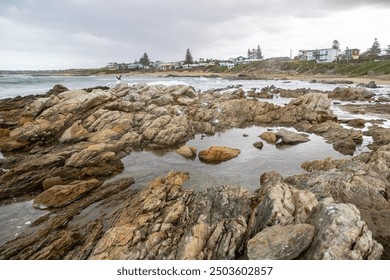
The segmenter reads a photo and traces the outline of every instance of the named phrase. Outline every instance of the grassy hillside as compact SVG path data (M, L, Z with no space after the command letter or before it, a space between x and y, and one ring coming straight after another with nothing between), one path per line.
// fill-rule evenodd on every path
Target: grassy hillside
M304 61L296 61L282 62L267 60L244 65L238 65L230 70L231 73L244 73L249 74L252 72L262 72L271 74L274 73L280 74L284 73L293 74L335 74L351 76L378 75L385 75L390 74L390 61L371 61L347 63L320 63Z

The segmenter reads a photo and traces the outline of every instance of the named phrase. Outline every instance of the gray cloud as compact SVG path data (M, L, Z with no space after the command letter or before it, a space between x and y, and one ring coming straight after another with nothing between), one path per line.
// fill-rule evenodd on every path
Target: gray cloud
M246 0L197 0L151 0L147 1L133 0L71 0L63 1L41 0L2 0L0 12L0 28L5 27L5 32L0 32L0 52L11 52L30 53L35 57L46 54L42 61L60 57L69 58L68 61L78 61L97 66L110 60L129 61L140 57L145 50L152 59L180 59L189 46L195 56L223 57L229 54L245 54L245 50L258 44L270 45L273 41L280 45L282 41L276 35L284 36L288 32L299 35L291 24L295 20L326 19L338 12L365 8L369 9L377 7L384 9L390 9L390 0L342 0L299 1L287 0L266 1ZM268 48L276 53L283 46L271 46ZM286 50L293 43L287 42ZM315 28L315 24L306 28ZM69 67L65 64L57 67Z

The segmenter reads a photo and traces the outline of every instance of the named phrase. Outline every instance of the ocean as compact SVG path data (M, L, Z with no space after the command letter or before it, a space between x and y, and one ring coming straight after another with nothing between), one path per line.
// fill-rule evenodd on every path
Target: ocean
M141 83L146 83L150 85L156 84L171 85L185 85L192 86L197 90L203 91L215 88L224 88L241 85L244 90L248 90L254 88L260 88L273 85L279 88L288 89L309 88L317 90L332 90L337 87L344 87L349 86L344 84L333 84L311 83L307 81L293 80L234 80L219 78L193 77L160 77L122 76L122 82L130 84ZM44 76L22 75L14 75L4 74L0 76L0 98L5 98L35 94L45 93L57 84L61 84L71 89L77 89L88 88L98 86L114 86L117 82L115 75L97 76ZM375 89L374 92L378 94L383 94L390 92L390 88Z

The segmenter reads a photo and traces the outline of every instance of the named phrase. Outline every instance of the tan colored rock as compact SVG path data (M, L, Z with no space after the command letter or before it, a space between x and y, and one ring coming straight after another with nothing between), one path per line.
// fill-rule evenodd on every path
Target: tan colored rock
M252 213L249 223L249 237L252 237L267 227L279 224L280 225L284 225L304 223L312 210L318 203L318 202L314 194L308 191L300 190L293 187L284 181L280 174L276 172L269 172L263 174L261 177L261 183L262 187L259 190L259 194L257 200L259 203Z
M97 144L95 145L91 145L87 148L79 152L75 153L66 161L65 165L69 167L76 167L81 168L79 167L96 166L104 166L108 162L116 160L115 153L111 151L106 151L105 148L106 146L103 144Z
M41 209L52 208L56 208L65 206L71 203L91 190L101 185L101 182L95 179L92 179L87 181L76 181L70 184L66 185L58 185L54 186L43 192L38 196L34 200L34 207Z
M380 259L384 248L372 238L372 234L365 222L361 220L360 213L356 206L349 204L336 204L330 199L326 199L319 204L307 220L307 223L312 224L317 229L312 243L304 255L304 259L310 259L317 260L321 259L334 260L340 260L345 259L350 260L373 259Z
M346 163L347 161L348 163L348 159L333 159L330 157L328 157L322 160L318 160L310 161L302 163L301 167L305 170L309 172L317 171L321 170L326 171L331 169L340 167L341 165Z
M281 139L282 143L289 144L296 144L305 142L310 141L310 140L307 134L300 133L296 133L282 128L281 129L280 128L276 134L276 137L277 135L278 139Z
M184 146L174 151L178 154L184 157L188 158L192 158L196 157L197 153L197 149L194 147L186 146Z
M229 160L234 158L238 156L240 154L240 150L238 149L221 146L211 146L209 149L199 152L199 159L207 163L216 163Z
M0 128L0 138L10 137L9 136L11 131L8 129Z
M62 143L75 143L87 138L89 136L89 132L83 127L80 120L78 120L70 127L63 133L59 140Z
M263 132L259 137L263 140L267 142L267 143L274 144L277 142L277 138L276 133L272 132Z
M53 177L47 178L42 182L42 186L45 191L53 187L54 186L59 185L63 185L64 183L61 178L61 177L56 176L58 177Z
M260 260L264 259L281 260L291 260L296 258L309 247L313 239L315 231L315 227L308 224L299 224L295 225L275 225L267 228L262 231L249 240L247 246L249 260Z

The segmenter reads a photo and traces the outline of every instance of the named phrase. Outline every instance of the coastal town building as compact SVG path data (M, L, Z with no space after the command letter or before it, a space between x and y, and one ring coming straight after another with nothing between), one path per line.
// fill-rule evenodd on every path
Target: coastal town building
M338 49L330 48L325 48L325 49L305 50L300 50L299 52L299 56L300 60L304 61L308 61L325 62L332 62L336 61L338 56L340 52Z
M350 49L347 47L345 51L340 53L337 58L338 60L343 61L356 60L360 58L360 50L355 48L351 49Z

